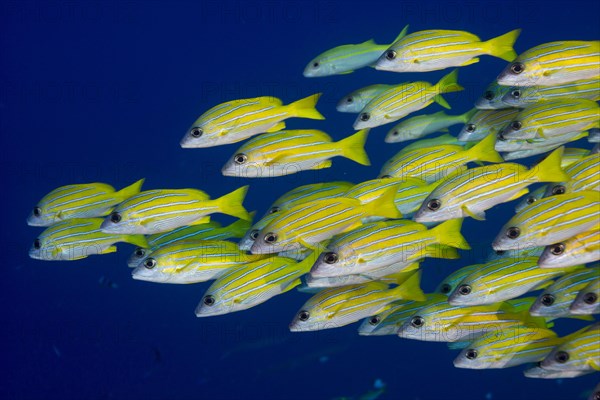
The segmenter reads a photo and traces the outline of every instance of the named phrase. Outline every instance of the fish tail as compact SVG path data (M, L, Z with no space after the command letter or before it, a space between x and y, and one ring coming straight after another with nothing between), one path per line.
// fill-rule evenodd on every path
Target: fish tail
M472 160L499 163L504 161L500 154L495 150L496 136L494 133L489 134L483 139L468 150L467 149L468 154Z
M124 201L133 196L137 194L141 191L141 188L146 178L142 178L134 183L122 189L116 193L116 196L122 201Z
M533 168L533 172L537 178L539 182L564 182L570 180L570 178L564 171L561 166L563 151L564 153L564 145L555 150L536 166Z
M444 93L455 92L464 90L464 88L458 84L458 69L455 69L440 79L436 86L437 91L438 95Z
M439 244L460 249L468 250L471 248L467 241L462 234L461 231L463 219L452 219L444 222L432 229L432 231L435 235Z
M231 238L242 238L251 227L252 220L256 213L255 211L249 213L250 218L249 220L239 219L235 221L229 225L220 229L229 234Z
M242 204L246 195L249 186L244 186L230 193L223 196L215 201L218 202L220 211L225 214L229 215L245 220L250 221L251 217L247 210L243 206Z
M513 46L515 42L520 35L521 29L517 29L512 31L498 37L489 40L483 43L485 48L489 54L502 59L509 62L513 61L517 56L516 52L514 51Z
M369 215L382 217L394 219L402 218L402 214L397 208L395 202L395 198L397 194L397 186L393 186L383 191L381 196L365 205L367 207Z
M136 235L125 235L123 239L124 242L137 246L137 247L146 248L146 249L150 247L144 235L134 234Z
M460 257L458 252L456 248L450 246L444 245L435 244L426 247L425 252L425 256L434 258L453 259L459 259Z
M474 108L466 112L459 116L460 117L459 121L466 124L473 116L477 111L480 111L476 108Z
M318 93L299 100L288 105L291 114L296 117L320 120L326 119L315 107L322 93Z
M398 286L392 290L394 295L398 299L402 299L418 301L425 301L426 297L424 293L420 287L421 275L421 270L416 270L414 273Z
M362 165L368 166L370 165L370 161L366 152L364 148L368 135L370 129L363 129L348 137L336 143L342 151L342 155L347 158L356 162Z

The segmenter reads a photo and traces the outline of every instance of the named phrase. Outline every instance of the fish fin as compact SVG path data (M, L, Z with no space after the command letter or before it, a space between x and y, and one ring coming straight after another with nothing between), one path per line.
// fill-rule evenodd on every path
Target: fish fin
M550 281L543 282L536 286L535 287L533 290L545 289L546 288L552 285L556 281L552 280L548 280Z
M137 247L146 248L146 249L150 247L144 235L125 235L124 239L123 241L130 244L137 246Z
M348 70L350 71L336 72L336 75L345 75L350 74L354 72L353 70Z
M249 212L250 220L239 219L227 226L220 229L228 233L231 238L240 238L244 236L247 231L251 228L251 224L254 217L257 211Z
M390 46L404 37L405 37L408 31L409 27L408 23L394 40Z
M286 126L285 122L281 121L282 122L279 122L272 127L265 131L268 133L277 132L285 129L286 127Z
M362 43L359 44L361 45L375 45L374 39L370 39Z
M596 371L600 371L600 364L598 364L593 358L589 363L590 367Z
M370 161L366 152L364 148L368 135L370 129L363 129L348 137L336 143L342 151L343 156L362 165L368 166L370 165Z
M451 246L435 244L434 245L430 245L426 247L425 252L425 256L435 258L452 259L456 259L460 258L457 249Z
M312 167L309 169L314 170L316 170L330 168L332 165L332 161L330 160L325 160L316 164Z
M456 248L467 250L472 249L461 233L462 223L463 225L463 219L450 219L431 229L431 232L434 233L439 244Z
M593 315L581 315L570 314L562 318L566 318L579 320L586 321L595 321L595 319Z
M392 186L385 190L384 190L380 196L374 200L366 204L365 205L372 216L377 216L394 219L402 218L402 214L397 208L395 202L395 198L397 194L397 186Z
M211 218L210 216L204 216L200 218L199 219L189 223L189 225L199 225L206 224L210 222Z
M117 247L113 245L112 245L103 250L99 253L97 254L106 254L113 253L117 252ZM84 257L83 257L81 258L86 258Z
M467 206L463 205L464 206L461 206L462 211L467 215L472 218L479 221L484 221L485 219L485 213L486 212L482 211L479 213L475 213L470 210L469 209Z
M300 278L296 278L281 285L282 292L280 293L284 293L289 291L301 285L302 283L301 279Z
M570 180L570 177L565 173L561 167L562 161L562 157L564 150L564 145L555 150L542 161L536 167L532 168L533 172L537 177L539 182L566 182Z
M238 189L215 200L219 205L219 209L221 213L233 216L242 219L250 221L251 217L247 210L243 206L243 202L247 192L249 186L244 186Z
M464 88L458 84L457 77L458 79L458 69L454 69L453 71L441 78L439 82L435 86L435 88L439 94L444 93L455 92L464 90ZM449 106L445 108L450 108Z
M457 342L448 342L447 345L448 349L453 350L461 350L467 347L471 342L469 341L459 341Z
M542 128L541 127L537 129L536 134L541 138L546 139L546 137L544 133Z
M290 104L288 106L292 115L299 118L304 118L320 120L326 119L315 107L322 93L317 93L304 98Z
M487 135L487 136L468 150L467 149L467 153L470 159L480 161L484 161L498 163L505 161L495 149L496 138L497 139L496 135L492 133Z
M466 66L477 63L481 60L480 59L476 57L474 58L473 58L464 62L465 63L460 64L460 66Z
M433 97L433 101L437 102L438 104L447 109L451 109L451 107L443 97L439 94Z
M517 53L514 51L513 46L515 42L520 35L521 29L516 29L505 34L489 40L483 43L484 47L490 55L497 57L509 62L513 61L517 57Z
M418 301L425 301L426 297L420 287L421 271L417 270L412 272L411 276L404 280L401 285L398 286L392 290L395 297L396 295L398 299L402 299Z
M299 286L297 290L298 292L310 294L314 294L318 293L324 289L325 288L315 287L311 287L304 285L300 286Z
M460 115L460 120L461 122L466 124L473 116L473 115L479 111L479 109L475 108L472 109Z
M141 188L146 178L142 178L134 183L122 189L118 192L117 191L116 195L121 201L119 202L121 202L137 194L141 191Z
M515 200L529 193L529 189L527 188L523 188L516 193L510 198L506 201L510 201Z

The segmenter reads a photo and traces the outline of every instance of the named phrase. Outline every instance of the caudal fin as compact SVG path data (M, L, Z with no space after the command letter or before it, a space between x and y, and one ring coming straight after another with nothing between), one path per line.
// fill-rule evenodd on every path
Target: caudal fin
M512 31L498 37L489 40L484 43L484 47L488 54L502 59L509 62L513 61L517 56L516 52L514 51L513 46L515 42L520 35L521 29L517 29Z
M315 107L322 93L318 93L299 100L288 105L290 110L290 114L296 117L320 120L326 119Z
M126 200L131 197L137 194L141 191L141 188L146 178L142 178L134 183L122 189L118 192L117 191L116 195L120 200L121 202Z
M475 108L472 109L466 112L459 116L460 123L461 122L466 124L470 119L471 119L473 115L479 111L479 109Z
M397 186L394 185L383 191L381 195L376 199L371 201L364 205L367 209L366 211L368 216L377 216L386 218L397 219L402 218L402 214L397 208L395 203L395 199L397 194Z
M347 158L352 160L362 165L368 166L370 165L370 161L366 152L364 148L368 135L370 129L363 129L348 137L336 143L342 151L342 155Z
M421 271L417 269L412 275L396 288L392 289L397 300L402 299L418 301L425 301L426 297L424 293L420 287Z
M227 234L231 238L242 238L251 227L253 218L257 212L254 211L249 213L250 218L249 220L239 219L227 226L220 229Z
M496 134L490 133L483 139L468 150L467 151L470 161L483 161L499 163L504 161L500 154L495 150Z
M244 186L220 198L215 200L218 203L220 212L224 214L230 215L244 220L251 221L251 217L247 210L244 208L242 204L246 195L249 186Z
M464 90L464 88L458 84L458 69L454 69L453 71L441 78L439 82L436 85L437 93L444 93L455 92Z
M407 24L400 33L390 45L390 47L395 43L405 37L408 31L409 25Z
M560 147L555 150L542 161L532 169L532 173L538 178L538 182L565 182L571 179L570 178L561 167L562 157L564 151L564 147Z
M144 235L139 235L135 234L137 235L124 235L123 240L124 242L129 243L138 247L142 248L146 248L146 249L150 247Z
M449 246L460 249L469 250L471 247L461 233L463 219L450 219L431 229L432 233L434 233L439 244Z

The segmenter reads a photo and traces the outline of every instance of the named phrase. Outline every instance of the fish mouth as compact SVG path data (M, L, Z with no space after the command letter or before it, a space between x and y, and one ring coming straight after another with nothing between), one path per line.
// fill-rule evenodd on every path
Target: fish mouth
M52 225L48 222L46 222L40 218L30 215L26 220L28 226L40 227L44 227Z

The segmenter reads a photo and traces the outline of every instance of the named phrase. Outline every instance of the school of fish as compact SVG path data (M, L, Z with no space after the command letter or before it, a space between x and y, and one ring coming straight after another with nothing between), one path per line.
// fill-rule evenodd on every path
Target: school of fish
M286 118L325 119L316 108L321 92L288 103L271 96L232 100L212 107L197 118L180 140L181 148L204 148L244 142L224 164L222 175L244 178L268 178L333 167L333 157L344 157L366 167L372 163L363 147L374 128L397 122L377 139L389 143L413 141L384 163L372 180L355 183L343 181L309 183L282 194L257 221L243 204L248 185L216 196L197 189L142 189L143 178L118 191L107 183L72 184L54 189L35 204L27 225L46 228L35 239L28 255L37 260L76 260L117 251L115 243L124 242L136 246L127 261L135 280L182 285L212 281L194 309L199 318L247 310L295 288L311 296L292 317L289 329L294 332L331 329L359 322L359 335L391 335L414 340L444 342L459 352L453 363L458 368L485 369L528 365L524 376L535 378L570 378L600 371L600 324L593 316L600 313L600 134L600 41L562 41L540 44L518 55L513 48L521 29L484 41L470 32L434 29L410 33L407 25L391 44L376 44L373 40L336 47L316 56L303 70L307 78L349 74L362 67L399 73L451 70L437 82L422 80L389 85L377 83L352 91L336 103L338 112L355 113L354 134L344 127L346 137L335 141L328 133L315 129L286 130ZM442 94L463 91L457 71L485 56L496 57L508 63L470 110L411 115L432 105L451 108ZM483 221L496 205L514 201L517 212L501 227L488 227L496 233L486 260L471 257L469 239L461 233L464 218ZM425 258L460 259L476 261L448 274L433 293L424 293L420 284ZM578 319L585 327L561 337L551 330L560 318ZM237 218L226 227L212 219L215 213ZM526 165L513 161L544 154L542 161ZM447 133L452 126L459 126L457 135ZM564 146L576 140L583 148ZM585 148L585 143L597 143L594 149ZM598 387L591 396L600 397Z

